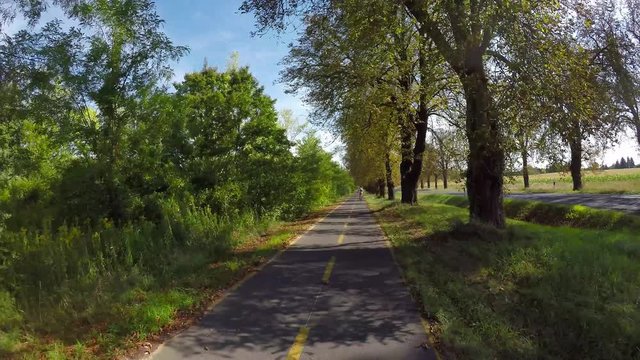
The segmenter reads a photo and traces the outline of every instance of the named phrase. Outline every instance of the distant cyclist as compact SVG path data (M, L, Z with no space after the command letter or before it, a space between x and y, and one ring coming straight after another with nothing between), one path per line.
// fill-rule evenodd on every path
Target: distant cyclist
M359 187L357 192L358 192L359 201L360 200L364 199L363 198L363 188L361 187Z

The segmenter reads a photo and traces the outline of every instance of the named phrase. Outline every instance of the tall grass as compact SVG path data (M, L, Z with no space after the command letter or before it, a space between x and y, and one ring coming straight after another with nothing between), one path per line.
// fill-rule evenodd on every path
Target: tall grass
M207 268L207 264L225 259L233 248L250 235L263 233L274 220L266 216L259 220L253 214L243 214L232 217L221 217L206 209L183 205L170 200L162 203L162 216L157 222L143 221L118 227L106 220L93 227L63 225L55 229L45 227L40 231L0 232L0 334L0 353L13 353L22 341L20 333L55 334L63 341L87 340L86 330L96 331L105 326L103 346L112 347L117 345L109 337L119 337L134 334L138 338L143 338L170 323L177 311L189 308L203 299L197 291L197 285L206 285L206 281L188 283L189 277ZM228 277L238 268L217 272L216 276ZM226 278L215 284L224 286Z

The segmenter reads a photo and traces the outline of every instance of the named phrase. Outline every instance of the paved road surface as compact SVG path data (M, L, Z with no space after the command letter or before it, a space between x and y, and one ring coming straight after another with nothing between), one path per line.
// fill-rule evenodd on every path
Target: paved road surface
M640 214L640 195L593 194L588 194L580 193L576 194L554 193L515 193L506 195L507 197L517 199L541 201L549 203L568 204L573 205L577 204L597 208L622 211L636 214ZM421 194L427 193L459 195L465 195L461 192L433 192L426 190L420 190Z
M640 195L589 194L572 194L550 193L542 193L540 194L511 194L507 196L514 199L535 200L550 203L569 204L573 205L578 204L596 208L623 211L633 213L640 214Z
M221 301L199 324L186 330L160 347L152 357L157 360L190 359L332 359L370 360L375 359L436 359L434 352L426 347L427 338L416 307L403 282L379 227L364 202L351 199L340 206L307 233L295 244Z

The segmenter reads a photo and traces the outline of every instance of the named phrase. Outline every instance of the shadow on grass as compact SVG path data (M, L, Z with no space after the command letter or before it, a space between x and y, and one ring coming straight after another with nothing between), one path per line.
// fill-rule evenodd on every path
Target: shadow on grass
M379 214L387 234L393 242L400 262L417 296L421 299L444 354L451 358L470 359L551 359L578 358L601 359L631 359L640 357L640 310L637 306L640 270L636 254L627 249L640 247L640 239L629 237L627 233L596 231L566 228L550 228L513 221L507 230L497 230L480 225L466 223L466 210L444 205L429 204L414 207L399 207Z

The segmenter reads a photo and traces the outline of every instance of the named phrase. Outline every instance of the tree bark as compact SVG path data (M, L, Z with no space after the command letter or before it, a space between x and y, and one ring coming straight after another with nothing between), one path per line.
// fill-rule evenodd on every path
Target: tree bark
M428 104L428 96L425 82L428 77L428 72L424 50L421 50L419 54L419 68L421 75L421 82L418 109L415 119L414 117L415 139L410 161L405 162L405 168L406 172L403 178L402 199L402 203L416 204L418 199L417 194L418 181L422 172L423 161L423 157L426 146L426 137L429 113ZM403 134L403 146L405 146L405 141L410 140L410 138L405 139ZM405 160L405 152L403 152L403 163Z
M637 114L635 114L634 117L634 121L636 132L636 137L639 147L640 145L640 116Z
M426 118L428 114L419 114L419 119L416 125L416 139L413 151L413 158L409 174L408 185L410 186L411 194L411 204L417 204L418 197L417 196L418 182L422 171L423 161L423 157L426 143L427 123Z
M430 189L431 187L431 178L430 180L431 176L429 175L427 175L427 188Z
M385 162L386 179L387 191L388 199L391 200L395 200L395 185L393 181L392 170L390 158L390 156L387 152Z
M581 175L582 155L582 144L581 137L577 135L570 143L571 157L570 170L572 178L573 186L573 191L580 191L583 187Z
M412 163L411 138L411 131L406 127L405 127L401 136L401 151L402 159L400 165L401 187L401 203L405 203L412 204L413 192L411 189L410 178L409 174L411 170Z
M423 189L424 189L424 178L422 177L420 177L420 188Z
M505 164L505 159L501 136L497 117L492 108L492 101L487 79L484 69L481 49L470 48L466 53L464 68L458 72L463 84L467 108L466 121L466 132L469 143L469 150L467 176L467 184L470 216L471 220L490 224L498 228L505 228L505 217L503 209L503 176Z
M436 173L434 176L434 182L435 188L437 191L438 187L438 176Z
M527 189L530 187L529 177L528 166L528 154L526 150L527 149L521 151L521 153L523 165L522 175L523 175L524 188Z
M443 169L442 177L443 183L443 188L446 189L448 188L448 171L447 169Z
M488 42L481 36L492 29L482 29L481 25L472 28L471 33L466 33L460 29L465 27L462 14L445 10L450 19L454 32L455 48L439 29L438 24L426 13L424 0L405 0L404 4L421 25L420 32L423 37L429 37L434 43L440 53L458 75L463 86L466 103L466 133L469 144L469 150L467 176L467 184L470 217L472 221L479 221L500 228L505 228L505 219L503 207L503 178L505 163L503 144L500 132L498 118L492 108L492 101L484 66L483 57Z
M379 178L377 181L378 191L378 197L383 198L385 197L385 182L383 178Z

